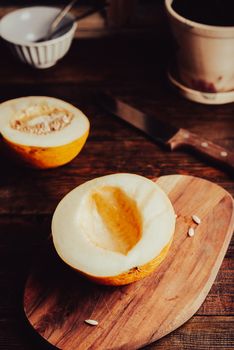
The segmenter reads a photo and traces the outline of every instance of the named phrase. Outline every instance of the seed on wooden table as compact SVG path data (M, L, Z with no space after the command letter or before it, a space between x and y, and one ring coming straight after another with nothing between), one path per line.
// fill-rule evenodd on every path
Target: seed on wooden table
M192 215L192 218L195 223L199 225L201 223L201 219L197 216L196 215Z
M84 321L86 323L90 325L94 326L98 325L98 321L90 319L88 319Z
M188 231L188 235L191 237L194 236L195 232L195 231L193 227L190 227Z

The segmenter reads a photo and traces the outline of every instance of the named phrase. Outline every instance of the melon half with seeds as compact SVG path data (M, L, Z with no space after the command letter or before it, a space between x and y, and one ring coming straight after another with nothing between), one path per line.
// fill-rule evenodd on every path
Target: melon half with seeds
M53 168L67 163L77 156L84 145L89 133L89 122L86 116L78 109L70 104L58 99L48 97L30 96L7 101L0 105L0 130L6 149L18 159L22 160L28 165L38 168Z
M52 235L55 248L59 256L69 265L90 279L99 283L109 285L122 285L131 283L144 277L154 271L166 256L172 241L175 227L175 214L170 200L160 187L147 178L134 174L118 173L97 178L80 185L65 196L58 205L54 213L52 221Z

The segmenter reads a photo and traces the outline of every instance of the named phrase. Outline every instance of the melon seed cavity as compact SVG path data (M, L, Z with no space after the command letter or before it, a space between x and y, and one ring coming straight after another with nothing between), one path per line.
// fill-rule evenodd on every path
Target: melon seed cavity
M47 104L34 104L25 109L20 111L13 119L10 124L11 128L19 131L33 134L38 135L46 135L53 132L61 130L68 126L71 122L73 118L73 114L66 109L50 106Z

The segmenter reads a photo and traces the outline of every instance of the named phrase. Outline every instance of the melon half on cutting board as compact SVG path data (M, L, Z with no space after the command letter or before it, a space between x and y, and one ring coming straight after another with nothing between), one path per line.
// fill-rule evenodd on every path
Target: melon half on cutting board
M135 283L116 287L112 287L89 282L59 258L52 243L48 245L39 253L26 283L24 295L24 308L26 316L34 329L47 341L59 349L68 350L134 350L151 343L176 329L192 317L204 301L215 279L231 239L234 226L233 200L230 194L221 187L204 179L182 175L170 175L161 177L155 180L156 184L162 189L169 198L177 215L175 230L171 245L165 258L149 276L141 279ZM113 190L103 191L97 191L98 196L91 197L94 206L99 202L102 209L105 196L114 195ZM66 256L66 243L61 252L62 237L66 241L66 235L60 237L61 232L57 232L59 241L55 243L59 253L66 260L75 258ZM75 207L81 205L80 199L69 208L73 211L68 218L75 221L80 217L74 214ZM84 206L79 209L90 220L91 211L85 214L87 196L83 196ZM126 235L124 234L124 245L120 248L124 261L126 256ZM98 230L90 232L91 236L91 242L96 242ZM141 200L147 194L144 190L139 192L138 202L142 204ZM94 326L84 323L88 319L98 321L98 325ZM192 219L192 215L196 215L202 220L198 226ZM192 226L195 230L194 237L189 237L188 230ZM158 212L158 208L151 205L151 211ZM84 233L87 237L88 226L84 226ZM135 234L135 248L137 245L137 234ZM168 240L165 244L169 241L169 232L165 231ZM79 247L73 246L72 254ZM154 235L160 235L159 231L155 230ZM74 261L68 260L69 265L73 265ZM92 254L87 258L92 261ZM116 183L110 187L117 187ZM127 189L126 193L131 197ZM76 226L77 222L71 224ZM106 238L102 243L106 243Z
M60 257L69 265L87 277L102 284L113 285L124 285L140 279L153 272L165 257L171 244L175 228L175 214L170 200L157 184L145 177L134 174L119 173L96 178L79 186L65 196L56 208L52 221L52 234L55 247Z
M89 132L89 122L87 118L79 109L68 103L58 99L50 97L38 96L28 96L6 101L0 105L0 131L5 149L7 154L12 156L19 161L35 168L52 168L66 164L78 155L85 143Z

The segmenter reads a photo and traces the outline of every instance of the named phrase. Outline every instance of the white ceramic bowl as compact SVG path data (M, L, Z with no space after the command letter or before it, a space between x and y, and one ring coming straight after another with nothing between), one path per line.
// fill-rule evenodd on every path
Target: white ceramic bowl
M18 56L20 60L37 68L47 68L52 66L68 52L76 29L76 23L72 24L69 29L62 33L57 37L47 41L36 43L35 41L47 34L51 23L61 9L55 7L39 6L35 6L33 7L29 7L14 11L6 15L1 19L0 26L0 32L1 36L8 44L14 53ZM71 14L67 14L63 20L63 21L67 22L74 18Z

